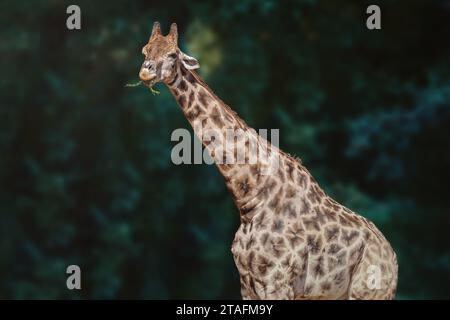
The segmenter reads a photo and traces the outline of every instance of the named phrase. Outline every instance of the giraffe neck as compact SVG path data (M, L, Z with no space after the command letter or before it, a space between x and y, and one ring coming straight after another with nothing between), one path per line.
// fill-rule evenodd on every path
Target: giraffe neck
M232 195L236 205L240 211L241 217L258 205L263 205L255 199L263 190L263 186L280 155L285 156L280 151L258 135L254 129L249 128L245 122L228 106L218 98L200 77L195 72L187 70L180 66L175 76L167 85L177 101L195 133L200 139L224 178L227 186Z

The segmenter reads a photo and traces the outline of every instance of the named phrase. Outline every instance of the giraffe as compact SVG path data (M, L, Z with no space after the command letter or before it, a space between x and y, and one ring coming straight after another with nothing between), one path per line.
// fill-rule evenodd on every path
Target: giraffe
M396 255L388 241L373 223L340 204L327 195L300 161L269 143L245 123L231 108L218 98L196 72L199 67L198 61L179 50L177 26L173 23L167 36L162 36L159 22L155 22L148 42L141 51L145 57L139 73L140 80L147 86L151 87L158 82L166 84L178 103L191 126L215 162L239 211L240 223L231 247L236 266L240 274L241 294L244 299L394 299L396 291L398 268ZM250 146L255 145L263 149L269 157L262 157L251 163L248 155L255 151ZM225 161L230 154L235 155L238 150L244 150L245 158L243 162ZM239 132L233 138L233 143L227 143L226 134L229 130ZM209 130L217 133L213 139L206 139L203 134ZM278 161L272 161L274 155Z

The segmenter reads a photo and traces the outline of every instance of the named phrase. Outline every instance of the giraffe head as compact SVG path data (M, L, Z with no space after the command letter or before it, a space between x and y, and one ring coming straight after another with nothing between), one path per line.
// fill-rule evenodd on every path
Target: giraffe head
M177 25L174 23L171 25L169 34L164 37L161 33L160 23L155 22L148 43L143 47L142 52L145 58L140 70L139 75L140 79L148 86L152 86L158 82L169 82L174 78L179 66L182 66L189 70L200 68L196 59L187 55L180 50L177 43L178 39Z

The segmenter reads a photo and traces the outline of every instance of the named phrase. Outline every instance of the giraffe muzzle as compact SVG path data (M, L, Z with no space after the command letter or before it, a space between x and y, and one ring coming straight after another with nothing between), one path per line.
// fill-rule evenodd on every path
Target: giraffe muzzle
M139 73L139 78L145 83L150 83L155 80L156 76L156 75L150 72L147 68L143 67L141 69Z

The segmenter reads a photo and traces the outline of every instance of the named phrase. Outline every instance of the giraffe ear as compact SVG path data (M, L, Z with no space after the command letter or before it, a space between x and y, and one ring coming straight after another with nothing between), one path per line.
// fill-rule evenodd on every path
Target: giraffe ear
M186 69L191 70L197 69L200 67L198 62L195 58L191 57L180 51L180 60L183 65Z

